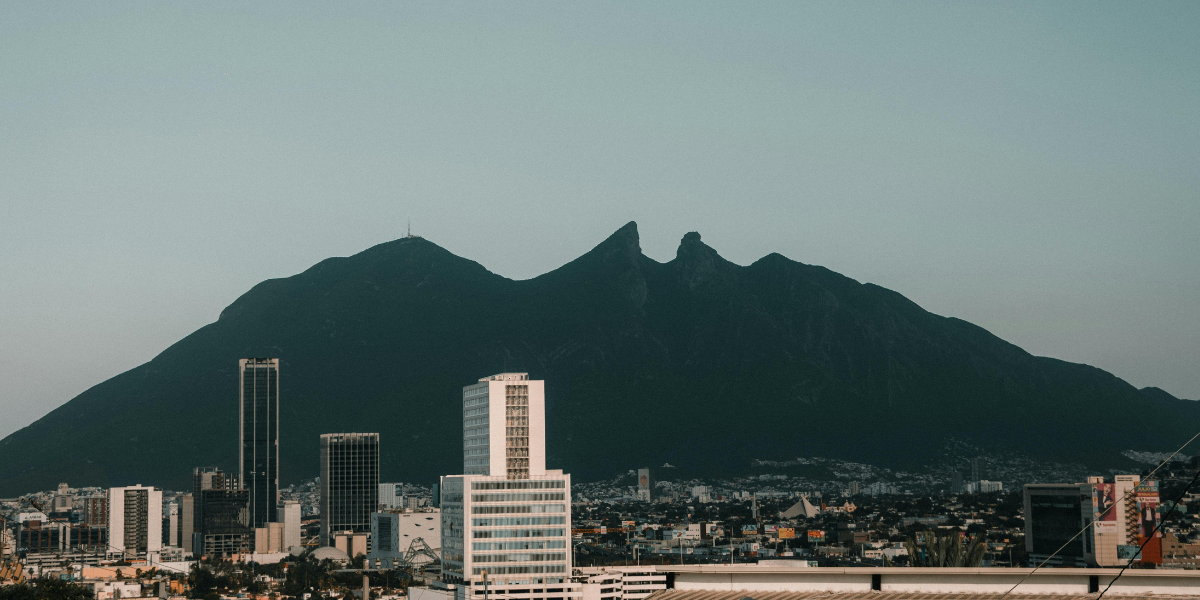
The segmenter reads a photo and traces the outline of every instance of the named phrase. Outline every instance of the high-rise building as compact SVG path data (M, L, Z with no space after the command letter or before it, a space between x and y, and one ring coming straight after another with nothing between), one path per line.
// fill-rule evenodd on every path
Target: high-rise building
M641 468L637 470L638 475L637 498L644 501L652 501L655 496L655 482L653 478L653 474L651 468Z
M1087 483L1065 484L1027 484L1024 489L1025 541L1031 565L1050 559L1053 566L1112 567L1128 564L1135 557L1144 562L1161 562L1161 540L1153 535L1154 520L1159 500L1156 482L1141 483L1139 475L1117 475L1108 483L1101 477L1090 477ZM1153 516L1146 520L1141 516L1148 513ZM1136 554L1143 543L1142 555ZM1060 547L1064 548L1050 558Z
M970 460L971 474L970 481L979 481L988 478L986 459L986 457L978 456Z
M302 509L300 504L295 501L283 501L278 508L278 513L284 526L284 535L283 546L285 552L301 546Z
M279 360L275 358L249 358L239 360L240 384L239 424L240 440L240 469L239 486L249 492L249 507L252 527L264 527L268 522L275 521L278 502L279 462Z
M134 486L110 488L108 495L109 517L108 544L111 552L122 558L129 559L137 559L148 558L159 553L162 547L162 491L151 487L138 485Z
M82 499L81 516L83 523L89 526L107 526L109 517L108 500L108 496L101 496L97 497L87 497Z
M458 598L472 598L482 585L485 571L493 593L512 598L568 596L572 564L571 555L570 476L559 470L545 469L544 381L530 380L526 373L505 373L484 378L463 388L464 475L442 477L439 483L442 533L443 583L456 584Z
M250 552L253 548L253 531L249 507L249 490L206 489L194 494L192 545L191 549L194 556L223 557Z
M379 433L335 433L320 435L321 535L321 545L326 546L332 544L333 534L348 531L356 533L370 533L371 515L378 509L379 461Z
M195 530L195 502L196 494L182 494L179 499L180 546L187 554L191 554L193 549L193 534Z
M464 473L506 477L510 479L526 479L533 473L545 472L544 381L529 380L527 373L505 373L484 378L463 390L464 422Z
M404 508L403 503L403 495L399 490L402 484L396 483L380 483L378 486L378 504L380 509L391 509Z

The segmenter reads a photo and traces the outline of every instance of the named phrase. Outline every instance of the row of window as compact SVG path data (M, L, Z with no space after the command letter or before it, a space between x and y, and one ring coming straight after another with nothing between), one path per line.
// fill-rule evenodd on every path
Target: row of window
M565 565L560 564L558 565L534 565L514 566L492 567L473 567L473 575L481 575L485 570L490 575L519 574L530 573L566 573Z
M526 502L549 501L560 501L564 499L564 494L561 492L545 492L539 493L535 492L533 493L500 493L472 494L471 498L472 502L478 503L491 502Z
M502 550L530 550L553 549L561 549L566 547L566 540L549 540L547 541L486 542L472 542L472 550L477 551Z
M565 553L520 553L516 554L472 554L472 560L477 563L531 562L560 561L565 560Z
M514 514L537 513L561 513L566 511L564 505L535 505L501 506L472 506L472 514ZM462 496L460 493L457 502L462 502ZM443 494L443 500L447 496Z
M537 480L533 481L494 481L472 482L471 490L502 490L525 489L561 489L565 487L565 481L561 480Z
M510 526L545 525L565 525L565 516L556 516L552 517L506 517L478 518L472 519L472 526L477 527Z
M472 537L478 539L497 538L495 539L512 538L539 537L561 537L567 534L565 529L555 529L516 529L494 530L480 530L474 531Z

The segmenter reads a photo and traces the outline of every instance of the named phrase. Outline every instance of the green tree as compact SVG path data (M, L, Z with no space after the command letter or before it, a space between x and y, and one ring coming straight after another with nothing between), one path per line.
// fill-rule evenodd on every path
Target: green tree
M980 534L975 536L964 546L962 537L957 532L941 536L931 531L924 534L925 544L919 547L914 537L909 537L904 543L909 555L909 565L916 567L977 567L981 565L986 548L986 535Z
M22 584L0 586L0 600L89 600L92 596L91 591L87 588L71 582L48 578L44 579L34 579Z

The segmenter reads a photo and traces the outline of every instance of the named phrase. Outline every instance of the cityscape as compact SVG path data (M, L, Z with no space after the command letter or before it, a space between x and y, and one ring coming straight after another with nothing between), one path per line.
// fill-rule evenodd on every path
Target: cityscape
M773 0L278 2L5 2L0 23L0 600L1200 600L1200 0L1100 1Z
M281 376L278 358L247 358L239 361L239 468L231 473L214 466L192 466L192 489L179 492L145 484L110 488L59 488L0 501L4 574L9 583L45 579L80 582L97 598L315 594L343 589L376 589L376 598L407 597L452 600L483 586L500 598L644 598L677 582L673 567L758 565L812 569L835 567L1151 567L1186 570L1200 567L1200 492L1187 491L1200 469L1200 458L1173 457L1149 479L1140 474L1097 475L1080 482L1005 484L986 456L974 456L944 482L814 457L760 467L823 466L847 480L821 482L778 474L708 481L680 477L671 465L635 468L610 480L572 485L571 474L546 467L545 383L525 373L499 373L462 387L462 474L449 474L428 485L380 481L380 432L321 434L318 479L279 488ZM937 544L954 544L967 550L931 565ZM306 571L316 578L297 583L296 573ZM1163 501L1184 491L1181 502Z

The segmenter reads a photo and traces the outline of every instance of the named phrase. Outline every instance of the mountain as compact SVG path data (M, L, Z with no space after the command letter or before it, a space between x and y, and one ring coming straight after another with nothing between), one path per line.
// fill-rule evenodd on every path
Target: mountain
M752 460L819 455L912 469L935 459L951 437L993 452L1012 452L1103 468L1126 461L1121 450L1168 451L1200 428L1200 403L1179 400L1156 388L1138 389L1099 368L1031 355L966 321L932 314L895 292L773 253L745 267L726 261L694 232L684 236L674 259L662 264L641 254L636 224L628 224L583 256L552 272L523 282L503 278L422 238L406 238L384 243L350 257L326 259L297 276L261 282L226 308L217 321L199 329L145 364L95 386L0 443L0 496L50 488L62 480L75 485L153 484L183 490L194 465L237 466L237 359L262 355L281 358L281 475L284 485L318 475L318 434L341 431L379 431L384 480L426 481L461 470L461 387L493 372L522 371L547 381L548 466L564 468L583 481L665 462L719 474L745 471Z

